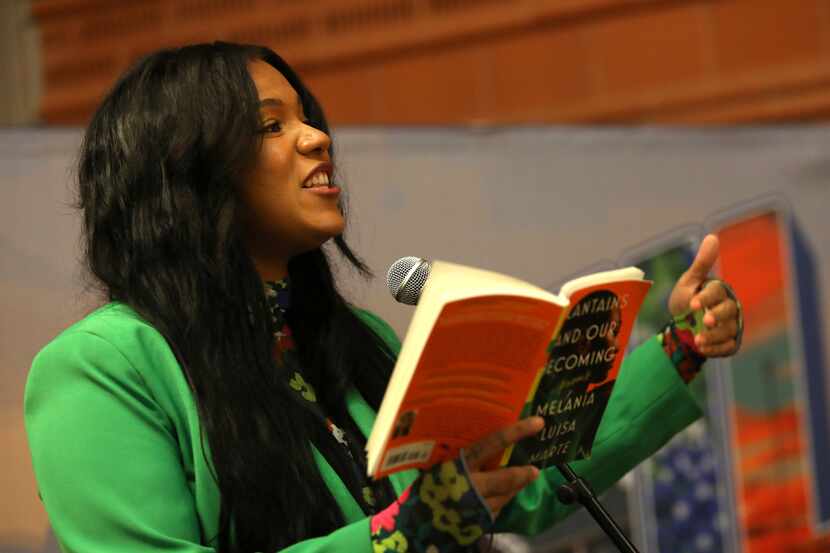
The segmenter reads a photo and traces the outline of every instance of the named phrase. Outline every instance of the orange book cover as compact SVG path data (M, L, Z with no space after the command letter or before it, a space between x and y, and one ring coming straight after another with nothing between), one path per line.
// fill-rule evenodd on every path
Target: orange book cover
M528 392L547 358L546 350L563 311L562 307L535 299L512 296L486 296L449 303L444 308L428 340L404 400L399 407L393 432L389 440L379 475L416 466L428 466L456 456L459 450L483 437L491 430L506 426L517 420L527 399Z
M487 435L516 421L528 407L540 382L544 382L552 347L560 327L565 324L570 295L578 301L599 282L615 282L623 296L638 307L649 284L642 280L642 271L632 267L583 277L567 283L557 295L508 276L454 264L436 261L432 263L431 271L412 320L367 445L369 475L378 478L400 470L427 467L458 455L459 451ZM619 332L628 337L636 308L630 318L626 309ZM496 457L491 466L499 466L500 460Z

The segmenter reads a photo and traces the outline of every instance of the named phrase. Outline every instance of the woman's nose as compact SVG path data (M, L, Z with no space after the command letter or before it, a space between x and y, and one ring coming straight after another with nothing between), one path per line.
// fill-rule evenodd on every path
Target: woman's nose
M306 154L312 153L316 151L324 152L328 150L331 142L330 137L322 131L306 124L306 127L298 142L298 148L301 153Z

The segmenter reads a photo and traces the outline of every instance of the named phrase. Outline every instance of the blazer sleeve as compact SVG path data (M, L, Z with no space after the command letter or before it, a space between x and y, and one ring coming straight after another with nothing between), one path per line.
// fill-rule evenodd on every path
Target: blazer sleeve
M700 408L656 339L651 339L631 352L624 361L596 436L591 458L570 463L574 471L586 480L599 495L635 466L658 450L676 433L701 416ZM556 467L549 467L532 483L518 494L501 512L496 522L496 530L534 535L548 528L572 512L576 507L563 505L556 499L555 490L564 482Z
M39 492L58 540L66 552L142 552L158 550L193 553L215 551L209 544L212 536L203 537L193 492L184 469L173 423L150 392L141 375L119 349L101 336L84 331L62 334L35 357L27 382L24 404L26 428ZM369 522L368 517L343 527L326 536L297 543L286 551L316 553L340 551L371 552Z

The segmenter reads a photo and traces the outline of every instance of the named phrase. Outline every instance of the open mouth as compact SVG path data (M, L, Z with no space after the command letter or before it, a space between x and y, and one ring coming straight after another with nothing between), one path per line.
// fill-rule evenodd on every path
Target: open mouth
M318 171L304 181L302 185L302 188L330 187L330 178L328 174L324 171Z
M306 178L301 185L302 188L332 188L331 177L333 167L331 163L327 162L324 162L317 165Z

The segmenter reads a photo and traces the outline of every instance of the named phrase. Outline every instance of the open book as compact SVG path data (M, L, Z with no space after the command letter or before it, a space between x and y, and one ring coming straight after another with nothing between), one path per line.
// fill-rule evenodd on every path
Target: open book
M378 478L400 470L426 467L458 455L459 450L527 415L544 416L545 429L504 452L500 464L533 464L541 466L589 456L593 439L619 369L636 314L650 286L639 269L632 267L593 274L568 281L557 295L509 276L435 260L405 339L367 444L368 475ZM497 458L491 467L500 465Z

